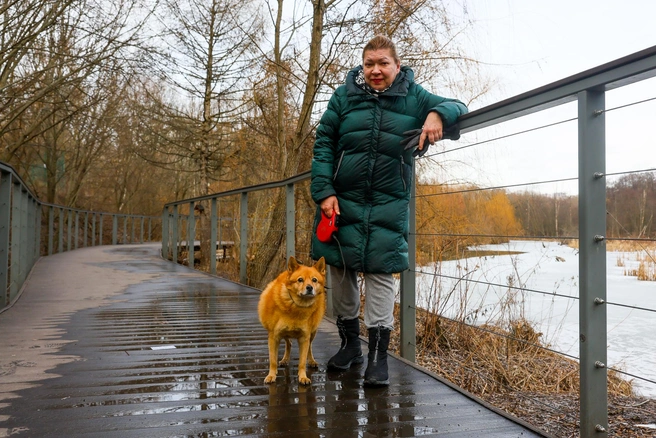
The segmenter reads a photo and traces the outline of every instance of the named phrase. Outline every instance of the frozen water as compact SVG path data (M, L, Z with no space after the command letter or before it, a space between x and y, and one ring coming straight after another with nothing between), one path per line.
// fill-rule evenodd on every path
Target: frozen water
M445 316L466 320L470 323L493 321L507 322L511 318L524 317L532 323L537 331L543 334L542 338L552 349L575 357L579 357L578 250L556 242L528 241L511 241L507 244L478 246L477 250L518 252L514 254L481 256L424 266L417 278L417 306L438 311ZM656 382L656 282L640 281L635 277L623 275L626 269L637 268L639 263L635 252L607 252L607 292L608 366ZM656 398L656 384L635 379L634 384L640 394ZM618 258L625 265L618 267Z

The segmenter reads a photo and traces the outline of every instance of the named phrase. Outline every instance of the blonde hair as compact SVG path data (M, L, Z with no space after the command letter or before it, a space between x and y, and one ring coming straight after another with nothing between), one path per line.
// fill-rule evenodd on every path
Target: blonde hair
M384 49L389 49L392 56L397 64L400 64L400 59L397 53L395 45L391 39L383 35L377 35L367 43L364 47L362 54L362 58L364 59L365 53L368 51L374 51Z

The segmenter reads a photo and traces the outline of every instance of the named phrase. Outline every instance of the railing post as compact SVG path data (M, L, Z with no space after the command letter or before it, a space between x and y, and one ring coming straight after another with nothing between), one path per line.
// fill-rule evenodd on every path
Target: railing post
M50 206L48 212L49 210L48 217L48 255L53 255L54 235L54 207Z
M88 237L89 217L89 212L85 212L84 221L83 241L83 247L87 247L88 245Z
M64 208L60 206L59 211L59 226L58 247L58 253L63 253L64 230Z
M194 260L195 260L194 248L195 244L195 227L194 206L195 206L193 201L189 202L188 225L187 239L188 259L188 267L194 268L195 264Z
M605 245L606 223L605 140L605 96L603 90L589 90L578 93L579 165L579 279L580 377L580 437L606 437L608 433L607 376L607 324L606 293L606 250Z
M99 245L103 246L103 215L104 214L100 213L99 218L99 226L98 239Z
M79 231L79 211L75 211L75 224L74 243L74 249L78 249Z
M140 237L139 241L142 245L144 242L144 224L145 218L142 216L140 220Z
M22 220L21 215L21 187L18 181L13 181L12 193L11 238L11 247L10 251L11 257L11 268L9 278L9 302L13 302L19 291L19 279L21 275L21 269L20 262L22 258L21 253L22 249L20 244L21 236L21 224Z
M41 238L42 228L41 224L42 218L42 208L40 203L37 199L33 198L32 204L33 206L35 217L34 223L35 239L35 250L34 259L32 265L32 267L41 256Z
M173 205L172 235L173 255L173 262L178 263L179 239L179 233L178 229L179 225L179 221L178 204Z
M216 262L217 264L216 255L219 244L220 246L220 242L217 243L217 199L212 197L210 204L210 245L209 264L210 274L216 275Z
M286 260L291 256L295 256L295 207L294 184L287 184L286 189ZM310 265L310 259L305 262Z
M240 283L247 284L247 251L248 243L247 239L248 233L248 192L241 192L240 209Z
M411 190L408 215L409 219L408 248L409 269L401 273L400 310L400 353L402 357L413 362L416 360L416 284L415 280L416 262L416 211L415 168L413 165Z
M116 214L112 215L112 245L116 245L117 243L118 223L118 218Z
M20 208L21 212L20 221L20 239L19 243L20 247L20 255L19 264L20 264L18 280L19 284L18 286L19 290L27 276L30 267L29 262L31 256L30 252L29 238L28 240L29 210L28 208L30 195L21 184L20 191Z
M91 217L91 245L93 248L96 244L96 213L94 212ZM86 234L85 236L85 245L86 243Z
M127 244L128 242L127 225L128 217L127 215L123 215L123 244Z
M166 260L168 260L170 250L169 237L169 208L165 206L162 212L162 245L161 256Z
M330 269L329 266L326 266L326 309L325 314L330 318L335 318L335 314L333 306L332 289L332 277L330 273Z
M71 209L68 209L67 220L67 251L71 251L72 247L72 213L73 213Z
M12 177L11 173L2 171L0 177L0 310L10 304L10 298L7 293L9 280L8 274L9 270L10 233L11 213L11 199Z
M27 267L24 279L26 279L28 274L36 261L36 257L37 237L36 230L37 232L35 201L29 191L26 195L27 221L26 238L28 250L26 254Z

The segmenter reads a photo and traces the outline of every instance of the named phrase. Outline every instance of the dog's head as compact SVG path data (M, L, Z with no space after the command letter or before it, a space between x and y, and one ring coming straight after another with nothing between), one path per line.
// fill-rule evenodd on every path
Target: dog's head
M325 260L323 256L312 266L306 266L298 263L295 258L291 256L288 263L288 277L286 286L289 292L299 298L305 301L311 301L318 296L324 293L326 269Z

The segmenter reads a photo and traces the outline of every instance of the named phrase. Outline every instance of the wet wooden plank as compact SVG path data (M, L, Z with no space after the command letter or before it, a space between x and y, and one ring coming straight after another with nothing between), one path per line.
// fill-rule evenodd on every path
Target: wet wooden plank
M257 320L259 291L168 263L157 257L157 247L125 246L94 250L113 252L110 261L88 257L88 262L97 270L111 270L118 276L129 273L149 273L103 306L74 311L67 319L54 315L51 323L62 336L57 342L69 341L55 354L73 356L78 359L58 365L52 372L58 376L43 381L34 387L21 390L0 409L0 415L10 416L1 426L10 430L30 429L16 436L183 437L242 435L265 436L352 436L537 437L541 433L496 412L477 400L466 396L432 376L394 357L390 361L390 387L371 389L362 387L363 364L343 373L326 373L325 365L340 343L334 323L325 320L312 348L321 367L308 373L313 383L308 387L298 386L296 371L298 352L294 344L291 367L279 370L279 377L273 385L262 384L268 368L266 333ZM77 265L77 276L89 275L90 288L98 278L97 271L87 269ZM25 325L35 323L26 316Z

